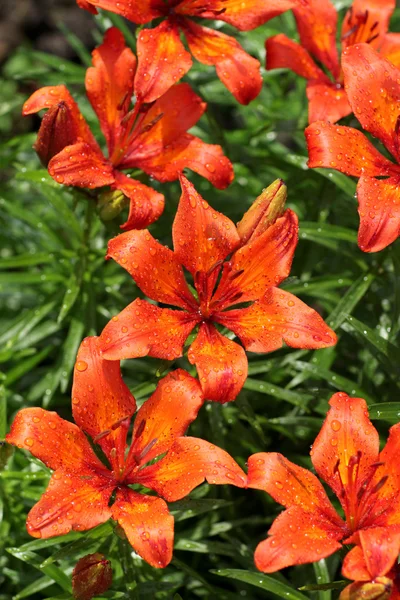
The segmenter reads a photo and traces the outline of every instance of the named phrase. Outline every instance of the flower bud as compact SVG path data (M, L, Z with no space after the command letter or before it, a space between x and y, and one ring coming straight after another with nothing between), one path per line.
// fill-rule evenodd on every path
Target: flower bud
M262 234L283 214L285 202L287 197L287 188L282 180L278 179L265 189L264 189L260 196L256 199L250 208L244 215L241 221L237 224L237 228L241 241L241 245L246 244Z
M64 101L60 101L49 108L42 120L37 139L34 147L43 165L47 167L50 160L57 154L67 146L74 144L77 140L78 135L75 123L69 107Z
M104 221L109 221L115 218L124 208L129 202L129 199L119 190L109 190L103 192L99 194L97 208L100 218Z
M93 553L85 556L78 561L72 573L72 583L73 595L76 600L90 600L95 596L100 595L111 587L112 579L112 574L111 563L101 553Z
M355 582L348 586L341 592L339 600L388 600L391 594L393 585L392 580L386 577L378 577L372 581L362 582Z

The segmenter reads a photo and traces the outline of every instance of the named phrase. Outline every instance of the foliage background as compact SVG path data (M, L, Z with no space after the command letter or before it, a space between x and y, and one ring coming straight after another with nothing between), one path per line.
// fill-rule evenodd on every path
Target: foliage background
M195 174L188 174L201 194L216 208L237 221L263 188L280 176L289 188L288 205L298 213L301 222L300 237L291 276L284 286L321 312L340 337L337 347L313 352L284 349L270 355L249 354L249 377L237 401L223 406L207 403L190 432L224 447L243 467L251 452L279 450L296 463L310 467L309 449L321 425L331 393L339 389L368 400L371 418L385 438L389 425L400 420L399 398L400 262L399 241L379 254L364 255L356 245L358 223L354 181L332 170L308 170L303 131L308 119L304 82L288 71L263 72L265 85L260 96L247 107L239 106L216 77L213 69L196 64L185 78L208 103L208 111L193 131L206 141L221 144L235 165L235 182L221 193ZM104 225L96 215L93 200L78 190L63 188L49 177L32 149L40 119L20 117L22 103L33 90L43 85L65 83L72 90L93 130L101 137L98 124L83 91L84 72L91 59L88 48L100 43L104 29L113 24L119 26L134 49L133 25L105 11L89 21L82 10L75 13L88 24L86 46L63 21L58 24L71 49L71 60L41 51L24 40L3 64L0 85L1 178L0 183L0 360L1 370L0 413L0 440L18 409L39 404L71 419L70 398L72 371L78 346L84 336L98 334L108 320L141 293L127 274L111 261L103 261L107 240L118 233L118 223ZM44 491L50 472L38 461L4 446L0 448L0 600L71 598L70 574L78 558L89 552L102 551L112 560L115 582L104 598L162 599L177 598L258 599L279 597L293 600L337 598L341 584L335 584L334 590L298 591L299 587L326 584L340 579L340 555L312 565L292 568L270 577L254 571L252 553L280 509L265 493L203 484L187 500L173 504L176 521L175 558L169 567L161 571L149 567L114 533L111 522L85 534L73 533L61 539L31 541L25 530L26 514ZM126 381L140 404L153 390L159 377L178 365L194 373L185 357L171 364L148 358L125 361L122 367ZM265 63L264 39L281 31L296 38L294 19L289 12L252 32L241 33L220 22L221 29L236 36L248 51ZM179 185L150 182L167 196L165 213L150 230L162 243L171 244L171 225L180 194ZM400 8L391 21L391 31L400 30ZM350 116L345 123L358 127L357 121ZM351 3L335 1L340 10Z

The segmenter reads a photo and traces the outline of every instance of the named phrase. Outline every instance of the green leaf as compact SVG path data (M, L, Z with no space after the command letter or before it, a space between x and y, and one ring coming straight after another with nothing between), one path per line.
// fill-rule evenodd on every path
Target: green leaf
M23 561L37 569L56 583L64 590L71 593L72 588L70 579L63 570L53 565L42 567L42 560L39 555L31 551L24 550L22 551L18 548L7 548L7 552L16 558Z
M381 336L371 328L354 317L349 315L345 318L351 329L352 329L362 336L370 345L375 350L376 350L383 355L398 368L400 357L400 348Z
M83 337L85 326L84 322L76 317L72 317L67 337L63 345L62 354L62 360L60 368L61 372L60 381L60 388L62 393L66 392L71 372L75 362L78 349Z
M331 600L331 588L329 587L322 589L322 586L331 586L329 571L325 559L322 559L313 563L314 572L316 577L318 588L318 596L319 600Z
M376 276L372 273L365 274L367 275L362 274L352 285L326 320L327 323L332 329L337 330L340 326L352 312L358 303L363 297L369 288Z
M371 404L369 407L369 415L371 419L381 420L385 420L394 423L398 423L400 420L400 403L396 402L385 402L387 403Z
M246 583L265 590L281 598L285 598L287 600L308 600L308 598L288 585L272 577L265 574L236 569L219 569L215 570L211 570L211 573Z
M255 379L247 378L244 385L244 389L255 391L278 398L279 399L284 400L296 406L306 408L308 403L314 397L310 394L300 393L285 389L265 381L260 381Z
M339 226L326 223L317 223L304 221L300 223L299 232L299 237L303 237L305 235L310 238L317 239L321 238L325 239L342 240L350 243L357 244L357 233L350 229Z

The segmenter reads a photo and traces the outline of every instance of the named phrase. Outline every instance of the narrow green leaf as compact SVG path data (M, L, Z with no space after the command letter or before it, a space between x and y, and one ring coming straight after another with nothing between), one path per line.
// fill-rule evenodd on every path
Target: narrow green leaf
M388 421L392 423L398 423L400 420L400 403L396 402L386 402L388 403L371 404L369 407L369 415L371 419L384 420Z
M325 239L327 238L335 240L342 240L351 243L357 244L357 233L350 229L339 226L326 223L319 223L303 221L300 225L299 232L300 237L304 234L310 237L317 238L321 237Z
M319 600L331 600L331 588L329 587L322 589L320 586L331 585L329 572L325 558L315 562L313 564L314 571L319 588L318 595Z
M400 359L400 348L399 348L388 340L384 338L371 328L354 317L350 315L346 317L347 323L357 332L376 350L382 354L392 362L396 363L398 366Z
M365 294L366 293L375 277L374 273L369 273L365 275L363 274L355 281L329 316L326 321L331 328L335 330L344 322L349 314L351 314L355 307Z
M74 305L80 293L81 288L80 283L77 279L75 274L72 274L70 278L66 284L66 291L64 297L62 301L61 308L57 320L58 323L61 323L67 315Z
M217 569L210 572L223 577L237 580L265 590L272 593L280 598L284 598L288 600L308 600L308 598L288 585L270 576L260 573L236 569Z
M284 400L296 406L299 406L305 408L310 400L314 397L310 394L300 393L285 389L265 381L260 381L255 379L247 378L244 387L246 389L275 397L279 399Z
M62 354L60 386L61 392L65 393L68 386L70 375L76 359L77 352L83 336L85 325L83 321L75 317L72 317L67 337L63 345Z
M39 570L54 581L56 583L64 590L71 593L72 588L70 578L66 575L64 571L54 565L46 567L41 567L42 560L40 556L31 551L22 551L18 548L7 548L7 552L16 558L23 561Z
M30 253L13 256L4 258L0 258L0 269L19 268L29 266L34 266L45 263L54 263L54 256L46 252L36 252L34 253Z
M13 383L18 380L25 374L29 372L37 365L48 356L52 349L51 346L42 349L41 351L29 358L24 361L19 362L14 368L10 369L6 376L4 380L4 385L7 387Z

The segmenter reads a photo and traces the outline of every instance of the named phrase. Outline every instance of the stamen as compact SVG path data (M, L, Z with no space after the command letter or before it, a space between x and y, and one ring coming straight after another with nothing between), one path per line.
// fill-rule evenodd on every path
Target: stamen
M164 113L161 113L155 117L152 121L142 128L140 129L139 134L141 134L149 131L154 127L156 123L162 119L164 115Z
M137 430L136 433L135 437L138 438L143 432L145 428L146 422L146 421L144 418L139 425Z
M241 269L230 275L229 279L232 281L244 273L244 269Z
M152 440L147 444L139 455L135 456L135 460L138 465L143 459L150 451L157 442L159 440L156 438Z
M374 487L371 491L372 494L374 494L378 492L385 484L388 479L388 475L385 475Z
M111 427L111 431L112 429L113 431L119 428L122 424L128 420L129 420L129 416L127 416L123 418L114 423Z
M127 91L121 100L121 102L117 105L117 109L119 112L123 108L125 103L128 98L128 93Z
M100 440L102 439L111 433L111 428L110 430L106 430L102 432L93 438L93 442L96 443Z

